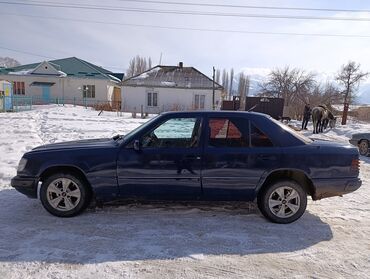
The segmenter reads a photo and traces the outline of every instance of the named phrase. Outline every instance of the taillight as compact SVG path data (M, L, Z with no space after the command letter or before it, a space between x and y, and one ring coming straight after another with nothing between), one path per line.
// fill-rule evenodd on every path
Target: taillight
M353 159L351 163L351 171L358 172L359 172L360 168L360 160L358 159Z

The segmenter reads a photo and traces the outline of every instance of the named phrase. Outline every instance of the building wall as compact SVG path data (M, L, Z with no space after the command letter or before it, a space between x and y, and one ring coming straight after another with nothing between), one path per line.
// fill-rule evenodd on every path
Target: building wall
M123 86L121 91L123 104L122 110L128 112L141 112L141 107L143 107L143 113L159 113L164 111L185 110L191 110L195 109L195 95L205 95L205 106L204 110L212 110L212 89L191 89L167 88L159 87L155 88L139 87ZM153 92L158 93L158 107L151 107L147 106L147 92ZM215 105L216 103L218 108L221 104L221 90L215 90Z
M82 91L83 85L95 85L95 98L89 99L92 101L109 101L112 94L109 92L112 92L114 87L121 87L113 82L107 80L101 79L88 79L65 77L42 76L34 75L35 76L27 75L0 75L0 79L6 80L12 82L16 81L25 82L25 96L30 96L42 99L42 86L29 86L34 82L51 82L56 83L50 87L50 98L53 102L57 98L72 102L74 99L79 100L83 100L83 95Z
M366 121L370 121L370 107L359 107L357 110L357 116L359 120Z

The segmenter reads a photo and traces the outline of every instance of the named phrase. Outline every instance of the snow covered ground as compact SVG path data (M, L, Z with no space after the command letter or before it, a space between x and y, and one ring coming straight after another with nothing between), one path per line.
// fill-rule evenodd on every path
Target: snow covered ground
M24 152L38 145L52 142L99 137L108 137L118 133L126 133L145 121L141 119L132 119L128 113L120 117L115 113L104 112L100 117L97 111L76 107L41 106L27 112L0 114L0 278L178 278L278 278L370 278L370 158L362 158L361 165L362 187L354 193L315 202L309 201L307 211L301 219L290 225L279 225L270 223L263 218L253 204L191 205L130 205L90 210L76 218L64 219L53 217L44 210L38 200L29 199L9 187L11 177L15 175L18 162ZM346 142L351 133L363 130L370 131L370 124L351 123L345 127L338 127L317 137ZM313 135L308 130L307 135Z

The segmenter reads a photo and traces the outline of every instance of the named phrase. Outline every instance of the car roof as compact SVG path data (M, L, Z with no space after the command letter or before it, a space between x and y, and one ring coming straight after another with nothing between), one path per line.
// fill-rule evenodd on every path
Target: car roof
M202 115L206 116L207 115L245 115L260 116L270 118L270 116L269 115L257 112L236 111L234 111L224 110L220 111L207 110L203 111L174 111L164 112L160 114L163 115L169 115L167 116L175 115L173 116L180 115L198 115L196 116Z

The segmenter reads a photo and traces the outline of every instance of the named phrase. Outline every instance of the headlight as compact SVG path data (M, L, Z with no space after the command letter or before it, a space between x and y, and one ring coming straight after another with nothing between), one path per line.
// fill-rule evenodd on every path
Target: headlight
M20 172L24 170L26 166L27 162L27 159L23 158L21 158L20 162L19 162L17 171Z

